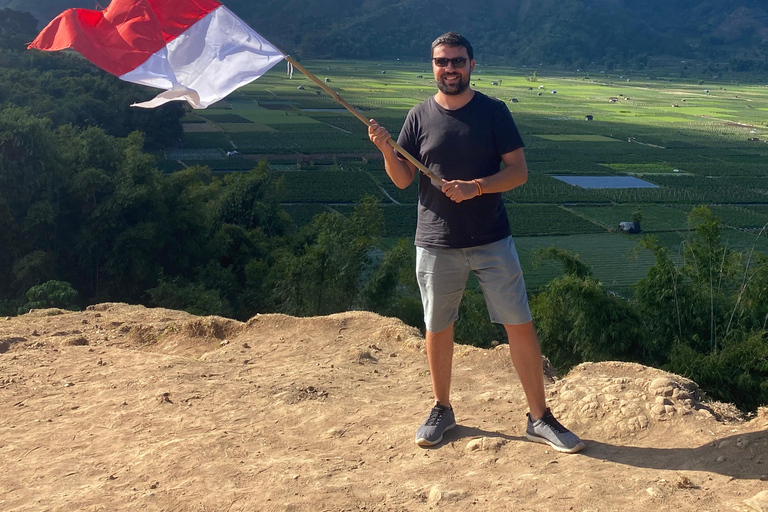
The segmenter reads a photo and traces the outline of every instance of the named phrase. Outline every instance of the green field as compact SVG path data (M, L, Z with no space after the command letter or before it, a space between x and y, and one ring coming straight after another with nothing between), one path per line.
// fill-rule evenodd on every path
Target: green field
M696 205L709 203L727 228L724 234L733 248L768 250L765 232L755 243L755 237L768 222L768 87L719 81L703 82L660 80L637 74L624 76L551 73L539 70L536 82L530 80L530 70L477 65L472 78L475 89L507 102L526 143L526 155L531 173L527 184L504 195L529 286L539 288L560 271L550 263L538 263L532 251L553 244L577 252L606 285L622 291L644 275L651 262L648 252L636 252L637 238L616 233L617 225L642 210L644 230L674 249L688 234L687 213ZM266 158L276 176L284 177L283 203L297 224L308 223L316 213L334 210L346 215L362 194L372 194L382 201L387 239L412 238L415 224L416 186L399 191L386 177L378 150L367 140L367 127L302 74L290 79L278 68L208 109L191 112L184 118L184 147L168 153L162 168L170 172L184 165L204 164L219 172L239 172ZM315 61L303 64L369 118L374 118L397 136L408 109L435 93L429 63L387 62ZM635 175L660 186L655 189L583 189L552 179L551 175ZM235 149L239 155L224 156Z

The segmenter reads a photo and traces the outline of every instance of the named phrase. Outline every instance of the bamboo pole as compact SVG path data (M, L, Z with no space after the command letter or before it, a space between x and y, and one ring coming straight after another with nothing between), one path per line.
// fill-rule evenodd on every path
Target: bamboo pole
M305 75L319 86L335 100L343 106L362 122L367 126L371 126L370 121L364 116L353 106L348 103L343 99L334 91L290 56L285 55L284 59ZM442 182L440 179L425 166L398 144L394 139L390 138L387 142L399 153L410 162L414 165L440 187Z

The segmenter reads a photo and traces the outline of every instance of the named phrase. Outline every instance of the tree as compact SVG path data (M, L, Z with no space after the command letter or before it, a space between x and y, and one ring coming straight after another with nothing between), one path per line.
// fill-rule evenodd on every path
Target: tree
M683 244L677 261L653 238L644 238L643 246L653 251L656 259L647 276L636 285L633 301L641 315L654 347L654 361L665 369L692 378L716 398L735 402L740 407L750 409L768 402L768 366L765 362L768 349L768 292L765 284L768 280L768 258L751 250L744 253L731 251L722 241L721 223L705 205L693 209L688 218L694 232Z
M300 238L293 253L284 253L278 264L278 297L281 303L281 309L287 313L305 316L329 314L348 310L361 303L362 275L375 243L383 227L383 219L378 200L367 195L358 204L351 216L347 218L335 212L329 212L318 215Z
M566 370L582 361L618 360L647 361L649 350L640 317L627 301L607 291L599 281L592 277L590 268L578 260L578 256L558 248L551 247L538 252L539 257L558 260L563 264L564 274L547 284L542 292L531 300L531 310L544 353L559 370Z
M23 51L26 47L27 43L33 39L36 35L38 22L30 13L12 10L8 8L0 10L0 49L4 49Z
M75 304L77 295L77 291L68 283L55 280L51 280L42 284L31 287L26 294L28 301L19 311L20 315L33 309L54 308L76 309Z
M396 246L384 253L380 259L373 263L370 275L365 281L361 293L362 308L386 316L396 317L408 324L420 328L424 328L423 311L416 279L414 246L411 241L401 238Z

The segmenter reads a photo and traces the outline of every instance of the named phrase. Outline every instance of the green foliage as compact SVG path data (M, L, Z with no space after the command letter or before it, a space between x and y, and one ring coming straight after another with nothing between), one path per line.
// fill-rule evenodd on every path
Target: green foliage
M642 316L645 329L653 347L653 361L669 370L690 377L704 387L713 397L734 402L742 408L752 409L765 403L768 375L765 364L766 338L768 323L768 291L765 286L768 276L768 258L753 251L736 252L723 245L721 221L705 205L691 210L689 221L695 232L682 244L682 252L678 261L653 238L644 239L643 245L654 252L657 262L649 271L648 276L637 284L633 301Z
M506 204L513 236L570 235L581 233L595 233L606 232L605 228L579 216L564 208L556 205L538 204Z
M366 310L376 312L384 316L396 317L413 326L424 328L423 313L415 271L415 250L413 245L409 240L401 239L396 246L386 252L365 281L361 293L362 307Z
M319 214L304 231L302 244L297 244L292 254L285 254L279 262L277 293L281 303L281 309L290 314L306 316L329 314L347 310L360 303L360 286L362 275L375 243L381 232L383 221L377 199L368 196L363 199L349 218L333 213ZM375 292L370 296L375 299Z
M558 261L563 267L565 275L572 275L582 279L592 276L592 271L589 267L579 260L578 255L556 247L550 247L536 251L537 255L543 259L548 259Z
M558 369L566 370L583 361L614 360L645 360L648 351L640 317L627 301L609 292L591 276L591 270L578 260L577 256L554 247L542 252L541 257L556 259L562 263L565 274L546 285L543 291L531 300L531 310L544 353Z
M161 277L157 286L146 290L151 299L150 304L157 307L179 310L183 310L196 315L224 315L231 314L231 309L221 297L216 290L209 290L201 283L191 283L178 279L167 280Z
M18 310L20 315L34 309L54 308L71 309L77 310L75 304L78 293L69 283L55 280L51 280L44 283L32 287L27 291L26 295L28 302Z
M54 127L70 124L83 128L87 126L98 126L110 135L124 137L136 130L144 132L146 148L155 149L176 145L180 141L182 134L179 120L183 114L183 107L178 101L155 109L140 109L129 107L134 103L150 99L156 92L150 89L125 82L107 74L84 60L75 56L26 50L27 43L33 39L37 31L37 20L25 13L5 9L0 11L0 109L13 106L28 108L36 117L49 119Z
M30 14L26 12L15 11L8 8L0 10L0 52L4 48L10 50L22 51L28 42L35 38L37 30L37 20Z
M486 348L492 347L494 342L498 343L506 339L506 334L503 326L491 323L483 294L474 290L466 289L463 295L459 310L459 317L453 330L456 342Z
M730 338L718 351L709 353L697 351L685 343L675 343L672 349L669 362L664 369L692 378L704 389L713 396L721 400L734 403L744 410L752 411L768 403L768 334L763 330L740 337Z

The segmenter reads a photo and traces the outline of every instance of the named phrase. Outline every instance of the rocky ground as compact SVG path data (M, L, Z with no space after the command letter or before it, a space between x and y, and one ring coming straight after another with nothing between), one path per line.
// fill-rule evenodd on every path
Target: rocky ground
M424 510L605 511L664 510L685 511L768 511L768 409L744 419L733 406L707 401L692 381L651 368L619 362L582 364L561 379L547 379L548 400L557 417L587 441L581 454L565 455L525 440L525 400L504 344L492 350L456 347L452 401L459 424L437 448L423 449L413 444L413 434L431 407L430 382L420 334L396 320L358 311L314 319L262 314L244 323L217 317L196 317L182 312L118 304L100 304L78 313L44 309L0 322L0 511L83 511L146 510L187 511L405 511Z

